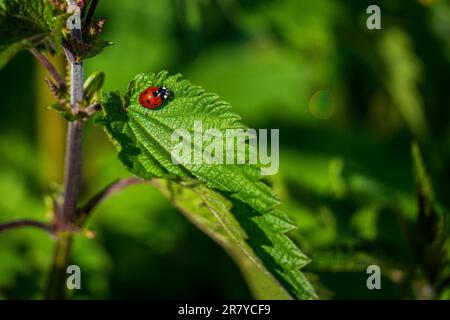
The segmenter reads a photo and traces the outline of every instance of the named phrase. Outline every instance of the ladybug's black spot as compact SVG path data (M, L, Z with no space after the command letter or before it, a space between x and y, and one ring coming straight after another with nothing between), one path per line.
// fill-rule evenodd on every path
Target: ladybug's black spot
M145 101L148 103L150 103L150 100L148 99Z
M158 91L158 96L160 96L163 100L167 100L167 99L171 98L172 94L172 92L171 90L164 87L161 87Z

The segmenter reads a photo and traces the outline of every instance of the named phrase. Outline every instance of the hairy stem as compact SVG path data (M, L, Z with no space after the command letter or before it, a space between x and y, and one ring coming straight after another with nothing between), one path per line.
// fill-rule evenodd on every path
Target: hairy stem
M73 222L79 193L79 187L81 178L82 166L82 135L83 125L82 121L78 120L69 123L67 135L67 142L65 166L65 181L63 207L61 211L61 216L58 218L61 223L66 224Z
M65 173L64 194L63 203L57 221L59 225L66 226L74 222L76 213L76 209L79 193L82 170L82 144L83 122L80 120L70 122L68 126L65 165ZM47 297L51 299L60 299L64 298L65 287L65 271L69 261L70 246L72 239L72 235L63 232L59 232L57 237L53 262L47 289ZM83 63L74 61L72 54L66 51L68 61L71 65L70 84L70 99L72 111L75 113L80 109L80 105L83 99ZM72 37L82 42L82 33L81 29L77 29L74 23L74 28L71 32ZM67 0L69 5L76 5L76 0ZM82 18L74 16L75 20Z
M78 120L70 122L68 127L66 153L65 166L65 177L64 198L60 220L64 223L69 223L74 220L79 192L79 188L82 171L82 140L83 122ZM77 113L80 109L80 105L83 99L83 63L73 61L68 58L71 67L70 82L70 102L73 113ZM76 29L74 24L74 28L71 32L73 38L82 41L82 33L81 29ZM76 5L76 0L68 0L68 5ZM81 19L79 16L74 19Z

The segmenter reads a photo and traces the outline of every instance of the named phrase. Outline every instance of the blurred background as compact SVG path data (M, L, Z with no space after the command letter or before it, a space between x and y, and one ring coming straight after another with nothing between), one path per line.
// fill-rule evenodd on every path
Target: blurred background
M442 210L450 205L450 104L448 96L450 77L450 1L432 0L339 1L335 0L184 0L154 1L100 1L96 17L106 17L104 38L116 43L102 54L86 62L86 76L95 71L106 72L105 90L124 89L137 73L167 70L171 73L182 73L186 78L229 101L247 124L254 128L280 128L280 173L268 180L283 201L283 208L299 226L289 234L313 262L304 269L322 299L362 298L366 299L450 298L448 282L438 290L430 289L424 267L412 248L406 230L417 221L418 208L410 148L413 141L418 141L435 188L436 198ZM155 190L147 186L134 186L110 198L97 209L89 225L98 234L94 241L77 236L71 258L82 270L82 289L74 293L74 298L225 298L229 299L252 298L238 269L220 247L192 225ZM62 179L66 123L55 113L45 109L53 100L43 80L45 72L28 52L22 52L0 72L0 222L22 217L46 218L48 200L43 196L60 187ZM41 231L22 229L0 234L0 299L41 298L52 254L53 241ZM128 175L102 130L90 123L85 132L83 200L115 179ZM371 264L380 265L382 272L382 290L366 290L366 267ZM382 9L382 30L368 30L366 8L376 2ZM64 70L61 56L53 60ZM441 270L444 277L450 266L446 264Z

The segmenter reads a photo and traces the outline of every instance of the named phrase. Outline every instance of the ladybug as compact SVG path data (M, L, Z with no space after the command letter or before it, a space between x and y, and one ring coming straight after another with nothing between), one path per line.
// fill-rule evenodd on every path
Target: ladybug
M148 109L155 109L159 107L168 99L172 96L172 91L169 89L164 87L150 86L141 93L139 97L139 103L144 107Z

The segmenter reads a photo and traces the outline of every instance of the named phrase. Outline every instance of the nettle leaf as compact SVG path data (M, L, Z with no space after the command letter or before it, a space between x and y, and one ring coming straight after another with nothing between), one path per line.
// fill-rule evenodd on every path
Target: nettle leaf
M260 166L247 164L211 164L182 162L178 164L172 160L172 152L179 142L172 139L173 130L182 129L194 135L199 130L196 124L201 120L202 130L213 129L223 133L228 129L246 129L239 116L231 112L229 104L219 100L217 95L205 92L201 87L190 84L187 80L181 80L181 75L169 76L165 71L156 75L140 74L130 83L127 93L122 97L118 91L104 95L103 102L104 115L96 120L103 125L118 150L120 159L131 172L144 179L163 178L183 184L183 188L178 184L178 193L193 192L199 194L203 204L194 210L189 205L174 197L173 202L194 221L200 219L202 207L208 208L209 219L215 220L213 229L208 228L210 222L203 224L195 223L205 232L215 238L214 233L219 225L232 241L228 241L240 254L249 255L240 240L245 239L246 246L256 254L260 262L254 262L256 270L264 264L265 273L269 272L291 297L303 299L315 298L314 291L299 269L307 264L309 260L284 233L293 228L288 218L276 209L280 203L278 199L268 186L261 181ZM158 110L148 110L139 105L139 94L151 85L168 87L173 93L173 98ZM201 146L202 152L207 146L211 137L204 137ZM227 215L227 219L220 219L219 211ZM231 223L234 218L238 223ZM220 206L220 211L214 206Z
M81 55L81 59L86 59L94 57L102 52L106 48L113 45L114 43L110 41L105 40L98 38L93 41L93 42L89 44L88 49Z
M237 263L249 285L252 292L257 299L289 299L289 295L272 274L268 272L263 262L266 252L259 252L265 243L273 243L273 249L278 251L287 257L286 262L294 265L290 272L284 272L280 269L275 268L271 271L278 273L282 283L289 287L291 282L296 285L291 287L297 298L311 299L315 294L308 281L297 269L306 264L305 256L300 253L293 243L281 234L295 227L283 213L277 211L264 215L253 215L250 208L240 208L219 193L208 188L204 184L200 184L187 186L182 183L169 180L156 179L153 183L190 221L222 246ZM248 233L253 231L248 227L253 224L255 231L249 239ZM299 292L296 288L303 288Z
M69 50L72 54L75 61L79 62L86 59L94 57L102 52L105 48L110 46L114 44L113 42L107 41L97 37L93 38L92 36L88 39L81 41L75 38L69 37L63 41L65 48Z
M57 10L48 0L0 0L0 66L5 65L10 58L21 49L32 46L52 52L56 52L60 50L60 45L62 37L62 30L67 16L63 11Z

